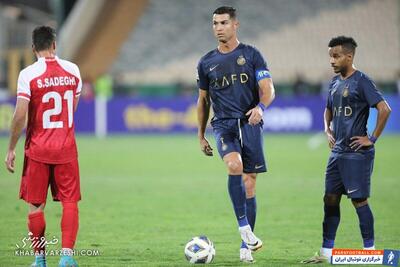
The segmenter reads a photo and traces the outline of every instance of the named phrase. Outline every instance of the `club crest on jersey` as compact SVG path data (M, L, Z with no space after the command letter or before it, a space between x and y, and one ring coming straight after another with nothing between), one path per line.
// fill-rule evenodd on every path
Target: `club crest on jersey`
M343 91L342 95L343 97L347 97L349 94L349 90L347 86L346 86Z
M237 64L241 66L245 64L246 63L246 59L242 56L244 55L240 55L237 59Z

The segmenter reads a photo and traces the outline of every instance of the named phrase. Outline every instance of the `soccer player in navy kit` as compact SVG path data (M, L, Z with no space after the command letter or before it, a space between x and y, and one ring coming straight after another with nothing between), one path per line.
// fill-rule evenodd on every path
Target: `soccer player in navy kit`
M211 121L219 153L227 168L228 174L228 189L239 226L239 231L243 242L240 251L240 261L253 262L251 252L262 248L262 241L253 234L256 216L255 186L257 174L267 170L263 153L262 116L264 111L274 99L274 88L270 73L266 63L259 51L252 46L240 43L237 38L237 31L239 23L236 17L236 10L231 7L220 7L213 12L213 30L219 46L201 58L198 67L198 79L199 95L197 107L198 119L198 135L201 149L208 157L213 155L212 149L208 141L205 137L205 132L211 104L214 112L214 116Z
M357 44L352 37L339 36L329 41L329 48L330 64L338 75L333 78L330 85L324 117L325 131L327 135L329 146L332 150L326 170L324 203L323 242L320 252L309 260L304 261L304 263L316 263L329 261L331 256L337 229L340 221L340 201L343 194L350 198L357 212L363 243L364 249L374 249L374 218L367 199L370 195L370 177L372 172L375 152L374 145L381 134L389 117L391 110L381 93L369 77L354 67L353 61ZM377 121L374 131L369 135L367 131L367 124L370 106L378 109Z

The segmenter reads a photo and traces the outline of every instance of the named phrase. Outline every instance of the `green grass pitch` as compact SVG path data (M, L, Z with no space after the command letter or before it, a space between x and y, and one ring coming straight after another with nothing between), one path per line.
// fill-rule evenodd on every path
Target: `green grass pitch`
M240 240L227 190L227 181L225 168L216 151L214 139L210 136L215 152L213 159L203 156L199 149L197 138L191 135L165 136L115 136L101 140L88 136L79 136L78 141L82 191L83 199L80 203L80 225L76 249L94 249L100 251L100 256L76 256L79 266L188 266L183 251L184 245L192 236L206 234L216 245L216 256L212 266L243 266L238 259ZM311 135L271 135L265 134L265 149L268 162L269 172L259 176L257 188L258 212L255 233L263 239L265 247L254 255L257 263L251 266L296 266L299 261L312 255L321 245L322 200L324 185L324 172L329 153L326 143L318 137L311 138ZM384 135L377 143L374 174L372 180L372 195L370 203L375 216L376 249L392 248L400 250L400 135ZM18 198L19 181L21 176L23 142L19 142L16 174L12 175L1 168L0 189L0 266L29 266L33 257L14 255L15 247L27 233L27 205ZM343 248L362 248L357 216L350 202L343 197L341 222L335 246ZM46 209L47 237L55 236L61 240L60 225L61 208L59 203L52 202L49 197ZM0 147L4 156L7 148L7 137L0 137ZM48 266L57 266L59 257L48 257ZM49 248L60 248L60 243ZM314 140L314 145L309 146L310 140Z

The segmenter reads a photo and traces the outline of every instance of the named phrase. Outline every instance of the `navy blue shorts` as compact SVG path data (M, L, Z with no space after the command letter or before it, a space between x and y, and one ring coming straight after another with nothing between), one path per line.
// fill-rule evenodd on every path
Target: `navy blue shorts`
M249 124L246 120L234 119L225 119L212 122L213 129L219 154L222 158L227 154L233 152L237 152L241 154L243 165L243 169L244 173L261 173L267 171L266 163L263 152L263 132L262 121L260 124L253 126Z
M332 194L345 194L349 198L368 198L370 195L370 184L373 167L375 151L370 149L369 151L342 153L332 152L329 159L326 171L325 188L325 193Z

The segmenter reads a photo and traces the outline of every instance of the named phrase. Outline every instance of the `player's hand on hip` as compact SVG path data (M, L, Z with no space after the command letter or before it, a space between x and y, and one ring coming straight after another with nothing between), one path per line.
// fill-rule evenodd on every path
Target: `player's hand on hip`
M203 152L206 156L213 156L213 152L212 152L213 150L208 141L205 137L201 138L200 139L200 147Z
M373 144L369 138L367 137L369 136L355 136L350 138L351 142L352 141L350 144L351 149L353 149L356 151L358 151L360 148L369 146L373 145Z
M332 149L334 146L336 141L331 130L330 129L326 131L325 132L327 136L329 148Z
M263 117L263 112L261 108L257 106L254 108L249 110L246 114L246 116L249 116L249 118L248 120L250 125L254 125L252 126L259 124Z
M9 172L14 173L15 161L15 151L8 151L6 157L5 161L6 167Z

